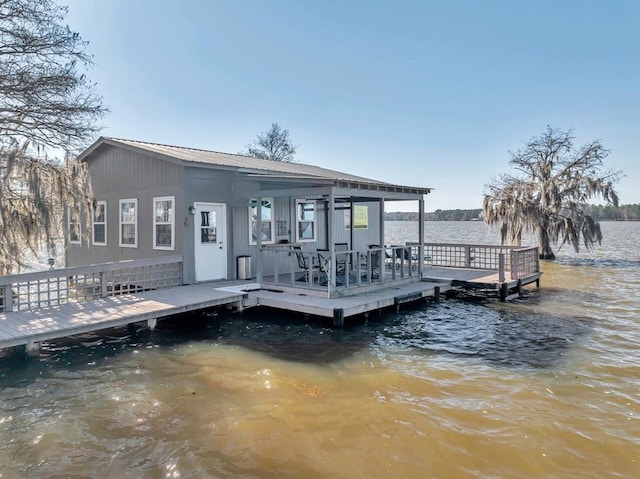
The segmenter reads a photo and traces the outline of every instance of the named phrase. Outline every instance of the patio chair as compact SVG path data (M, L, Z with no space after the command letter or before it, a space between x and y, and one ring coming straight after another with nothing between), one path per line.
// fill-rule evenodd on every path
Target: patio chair
M411 254L411 248L403 245L391 245L394 249L394 261L396 270L398 270L402 267L411 263L411 268L414 272L417 268L417 263L418 257Z
M303 271L304 274L296 279L296 281L304 281L312 285L316 277L319 277L319 269L318 265L314 264L313 258L311 256L307 257L303 252L300 246L293 246L293 252L295 253L298 263L299 268Z
M335 243L336 263L336 271L338 274L345 273L349 269L348 267L350 263L350 253L347 253L348 249L348 243Z

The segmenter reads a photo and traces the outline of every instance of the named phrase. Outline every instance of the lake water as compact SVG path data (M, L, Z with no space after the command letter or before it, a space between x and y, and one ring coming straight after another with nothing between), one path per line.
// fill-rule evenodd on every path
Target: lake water
M124 329L44 344L40 357L25 358L16 351L0 356L0 478L392 478L625 478L640 477L640 254L639 249L640 223L603 223L604 243L593 252L574 253L563 248L555 262L543 262L542 290L529 292L524 299L505 304L453 299L423 303L350 324L343 330L333 330L325 323L301 316L254 310L239 314L198 314L160 322L156 330ZM427 222L426 241L497 243L497 236L480 222L446 223ZM417 224L388 222L387 242L416 241Z

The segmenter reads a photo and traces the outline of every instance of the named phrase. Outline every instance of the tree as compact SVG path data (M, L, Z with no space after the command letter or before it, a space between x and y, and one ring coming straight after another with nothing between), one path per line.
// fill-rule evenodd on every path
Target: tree
M299 145L293 144L289 137L289 131L280 127L278 123L272 123L270 130L259 134L252 144L246 146L247 150L241 154L258 158L272 160L276 161L291 162L295 161L294 156Z
M0 0L0 274L7 274L25 265L25 253L29 251L38 254L45 245L51 254L55 252L55 243L62 237L65 207L72 206L72 224L80 224L76 206L81 203L84 214L90 211L93 199L86 167L68 159L89 141L101 128L95 122L107 111L84 71L93 63L86 51L87 42L63 23L68 10L51 0Z
M517 170L518 175L504 175L486 186L487 190L483 202L483 218L488 225L500 224L501 241L519 244L525 233L537 234L540 257L544 259L555 259L552 245L569 243L577 253L581 243L589 250L603 239L599 223L587 213L586 202L597 195L613 206L618 207L618 197L613 184L623 176L620 171L605 170L603 161L610 153L597 139L579 148L573 147L574 137L571 130L565 131L549 127L542 134L529 140L525 147L511 154L510 164Z

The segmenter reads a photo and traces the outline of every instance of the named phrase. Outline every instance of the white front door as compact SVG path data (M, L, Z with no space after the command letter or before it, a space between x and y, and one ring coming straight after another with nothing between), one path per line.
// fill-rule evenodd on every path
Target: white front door
M195 278L197 282L221 279L227 279L226 219L226 204L200 203L194 203L195 211L194 222L195 250Z

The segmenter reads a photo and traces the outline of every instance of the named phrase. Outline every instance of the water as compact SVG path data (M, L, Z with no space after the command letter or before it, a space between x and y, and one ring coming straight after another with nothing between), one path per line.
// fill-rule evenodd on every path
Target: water
M557 261L543 263L542 290L513 303L501 304L453 299L411 306L334 331L321 321L266 311L185 316L161 322L157 331L127 328L45 344L41 356L26 358L15 352L0 357L0 478L158 478L162 477L303 478L521 478L525 477L610 478L640 477L640 334L637 323L640 306L640 255L638 251L639 223L604 223L605 243L590 254L561 250ZM478 223L427 223L427 241L496 243L495 233ZM390 222L387 227L388 242L403 241L415 224Z

